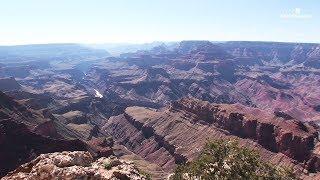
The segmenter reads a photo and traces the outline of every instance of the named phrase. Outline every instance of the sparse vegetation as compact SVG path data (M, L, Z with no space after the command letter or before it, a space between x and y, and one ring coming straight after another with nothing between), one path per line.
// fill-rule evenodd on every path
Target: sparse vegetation
M186 179L204 179L235 180L245 179L246 180L250 179L258 180L263 179L280 180L292 180L297 178L294 175L291 170L288 170L281 167L276 167L264 162L260 160L259 154L255 151L248 148L243 147L239 147L237 142L233 141L225 141L220 140L216 141L211 141L207 143L203 151L199 157L192 162L177 167L174 174L171 178L175 180Z
M150 174L146 172L139 169L137 170L139 170L139 174L140 174L146 177L147 180L151 180L152 179Z
M109 137L106 137L104 142L109 146L113 146L114 142L114 141L112 136L107 136Z
M145 171L140 169L141 168L137 168L137 169L139 173L140 174L146 177L147 180L151 180L152 179L150 174L146 172ZM135 163L136 168L137 166L137 164Z
M105 163L104 166L105 169L110 170L112 167L113 166L109 163Z

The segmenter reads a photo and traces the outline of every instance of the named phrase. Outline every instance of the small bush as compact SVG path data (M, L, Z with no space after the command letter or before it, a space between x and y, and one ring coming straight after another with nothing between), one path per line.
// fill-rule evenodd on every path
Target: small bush
M145 172L141 172L141 174L145 176L147 180L151 180L151 175Z
M255 151L248 148L239 147L237 142L233 141L225 141L219 140L207 143L203 151L198 158L194 161L177 167L174 174L171 178L175 180L186 179L211 179L232 180L249 179L258 180L262 179L287 180L296 179L293 172L280 167L275 167L271 165L260 160L259 154Z
M139 174L140 174L146 177L147 180L151 180L152 179L150 174L140 169L138 169Z
M112 167L113 166L109 163L105 163L104 166L105 169L110 170Z

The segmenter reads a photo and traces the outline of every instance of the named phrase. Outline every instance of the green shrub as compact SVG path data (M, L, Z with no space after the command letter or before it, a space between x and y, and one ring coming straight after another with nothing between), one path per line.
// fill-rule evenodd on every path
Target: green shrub
M242 179L247 180L265 179L278 180L287 180L296 179L293 172L280 167L275 167L271 165L260 160L259 154L255 151L248 148L243 147L239 147L237 142L233 141L225 141L219 140L217 141L211 141L207 143L203 151L198 158L194 161L177 167L173 176L171 178L176 180L183 179L210 179L229 180L238 180Z
M139 168L137 168L138 171L140 175L142 175L146 177L146 180L151 180L152 179L150 174L144 171Z
M146 177L147 180L151 180L152 179L150 174L141 170L139 170L139 174L140 174Z
M105 169L110 170L112 167L113 166L109 163L105 163L104 166Z

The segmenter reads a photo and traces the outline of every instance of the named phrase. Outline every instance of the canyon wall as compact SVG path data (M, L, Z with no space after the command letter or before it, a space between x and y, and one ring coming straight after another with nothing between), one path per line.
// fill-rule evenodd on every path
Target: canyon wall
M130 107L126 109L124 114L112 117L105 124L102 129L106 134L113 134L116 141L135 153L149 161L157 164L168 171L172 171L176 164L184 163L193 159L198 156L207 141L215 139L230 139L237 140L241 146L249 147L259 151L262 159L281 166L292 168L297 172L302 173L304 168L312 172L317 172L319 169L319 157L313 153L316 141L318 142L317 128L311 125L293 120L286 120L272 116L260 117L236 105L216 104L212 104L202 101L194 99L183 99L173 103L164 110L158 110L140 107Z

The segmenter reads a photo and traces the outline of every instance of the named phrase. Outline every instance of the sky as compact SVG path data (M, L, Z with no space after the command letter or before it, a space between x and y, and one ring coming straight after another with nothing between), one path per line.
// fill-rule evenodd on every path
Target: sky
M320 43L320 0L314 0L0 0L0 45L59 43L143 43L155 41L205 40L218 41L237 41L241 40L254 41L313 42Z

